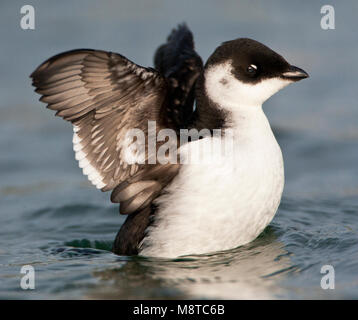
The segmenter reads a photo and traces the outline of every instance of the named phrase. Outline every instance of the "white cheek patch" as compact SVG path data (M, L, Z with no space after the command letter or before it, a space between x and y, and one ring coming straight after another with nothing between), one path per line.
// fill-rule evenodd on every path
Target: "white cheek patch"
M256 94L261 104L264 102L277 92L291 83L292 81L287 80L279 78L270 78L272 79L267 79L260 82L256 84L251 86L251 92L250 92L253 96L256 92Z
M213 101L224 108L232 109L238 106L260 106L270 97L278 91L292 82L292 81L279 78L273 78L262 81L256 84L251 84L245 83L237 79L231 72L232 68L231 62L229 61L225 63L216 65L208 69L205 73L205 87L207 95Z
M75 152L75 157L79 162L79 167L82 168L83 174L86 175L93 185L95 185L97 189L101 189L106 186L104 182L103 183L103 178L99 171L91 165L89 159L88 161L86 153L82 151L83 147L81 143L81 139L78 135L77 132L79 131L79 127L75 126L73 128L74 133L73 136L73 149Z

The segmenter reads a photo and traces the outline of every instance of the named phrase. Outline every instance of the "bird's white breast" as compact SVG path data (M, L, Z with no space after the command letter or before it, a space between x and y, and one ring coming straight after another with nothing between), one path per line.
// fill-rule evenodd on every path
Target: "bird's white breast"
M284 175L282 155L265 115L260 107L243 116L239 116L233 121L242 123L233 130L233 149L223 154L216 153L214 161L204 163L186 164L182 165L179 173L156 202L158 206L153 224L148 228L148 232L141 245L141 254L151 256L174 257L182 255L199 254L233 248L247 243L255 239L259 235L272 219L279 205L284 185ZM206 138L188 144L181 148L181 152L189 150L194 151L206 144L211 144L214 138ZM222 138L223 142L231 137L227 135Z

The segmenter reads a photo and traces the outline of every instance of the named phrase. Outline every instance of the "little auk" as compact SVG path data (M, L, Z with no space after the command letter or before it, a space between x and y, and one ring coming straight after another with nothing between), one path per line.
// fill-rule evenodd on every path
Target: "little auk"
M172 31L166 42L157 49L154 59L155 68L144 68L117 53L98 50L82 49L61 53L42 63L31 75L36 91L48 108L73 125L73 146L79 165L92 184L103 191L111 191L111 202L120 203L119 213L127 216L114 241L113 252L119 255L139 255L171 258L186 255L196 255L231 249L252 242L272 220L279 206L284 185L284 165L281 151L262 108L262 104L275 93L289 84L308 77L305 71L288 63L283 57L264 45L252 39L240 38L222 43L208 59L205 66L194 48L193 35L186 25L182 24ZM172 141L177 142L174 153L186 160L188 155L203 150L204 157L212 142L218 142L229 146L225 150L214 148L215 161L153 161L156 153L169 141L159 137L153 153L148 146L143 146L143 139L129 139L127 133L132 129L140 130L146 142L163 129L170 129ZM181 144L181 134L192 130L208 132ZM154 131L148 129L150 123L155 124ZM167 151L173 151L171 143Z

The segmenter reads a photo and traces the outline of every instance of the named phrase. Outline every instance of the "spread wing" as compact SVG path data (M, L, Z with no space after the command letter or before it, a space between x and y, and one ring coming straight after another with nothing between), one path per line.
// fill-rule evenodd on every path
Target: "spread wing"
M72 122L74 131L73 141L76 157L83 172L96 187L105 191L113 189L118 185L134 176L141 169L141 165L137 163L129 164L126 160L130 141L126 141L126 134L129 129L138 128L147 134L148 120L158 120L167 92L166 81L159 73L152 69L140 67L119 54L109 52L93 50L75 50L60 54L51 58L38 67L31 75L36 91L43 96L39 99L47 104L49 109L57 111L56 115L68 121ZM155 183L146 181L145 186L158 188ZM117 201L121 200L117 197L113 197ZM148 153L143 156L147 159Z
M167 39L167 42L159 47L155 54L154 61L156 69L168 79L168 106L169 104L168 114L169 124L178 130L178 129L187 127L193 115L193 107L195 96L195 84L198 77L203 70L203 64L202 60L195 50L193 37L192 33L185 24L181 24L171 32Z
M126 138L128 130L139 129L144 133L146 141L148 136L148 120L156 121L156 133L163 128L171 128L177 130L185 128L193 114L194 92L196 79L203 69L202 61L195 51L192 35L188 28L183 25L172 31L167 42L158 49L155 58L156 70L139 66L119 54L103 51L86 49L70 51L54 56L39 66L31 75L36 90L41 96L40 100L46 104L49 109L56 111L56 115L72 123L74 132L73 141L75 155L83 172L95 186L103 191L113 190L111 196L112 202L120 202L120 213L130 214L116 237L114 252L121 254L135 252L147 226L149 215L153 212L150 205L153 200L178 172L179 164L148 164L147 161L152 155L148 153L148 148L140 148L137 142ZM144 158L144 164L127 160L129 151L129 158ZM137 148L130 148L134 144ZM157 149L161 146L157 143Z

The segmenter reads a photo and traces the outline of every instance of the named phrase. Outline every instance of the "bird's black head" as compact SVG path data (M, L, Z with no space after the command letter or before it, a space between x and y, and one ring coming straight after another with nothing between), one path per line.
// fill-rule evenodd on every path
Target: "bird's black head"
M260 105L276 92L290 83L309 77L307 73L301 69L291 65L280 55L264 45L254 40L243 38L225 42L215 50L208 60L205 66L205 75L206 91L211 96L212 100L220 104L227 102L232 105L236 102L248 105Z
M246 83L250 83L254 84L263 80L271 78L279 77L293 81L297 81L308 77L308 74L303 70L291 65L280 55L258 41L246 38L241 38L225 42L215 50L208 60L206 66L213 65L231 59L232 71L236 78Z

